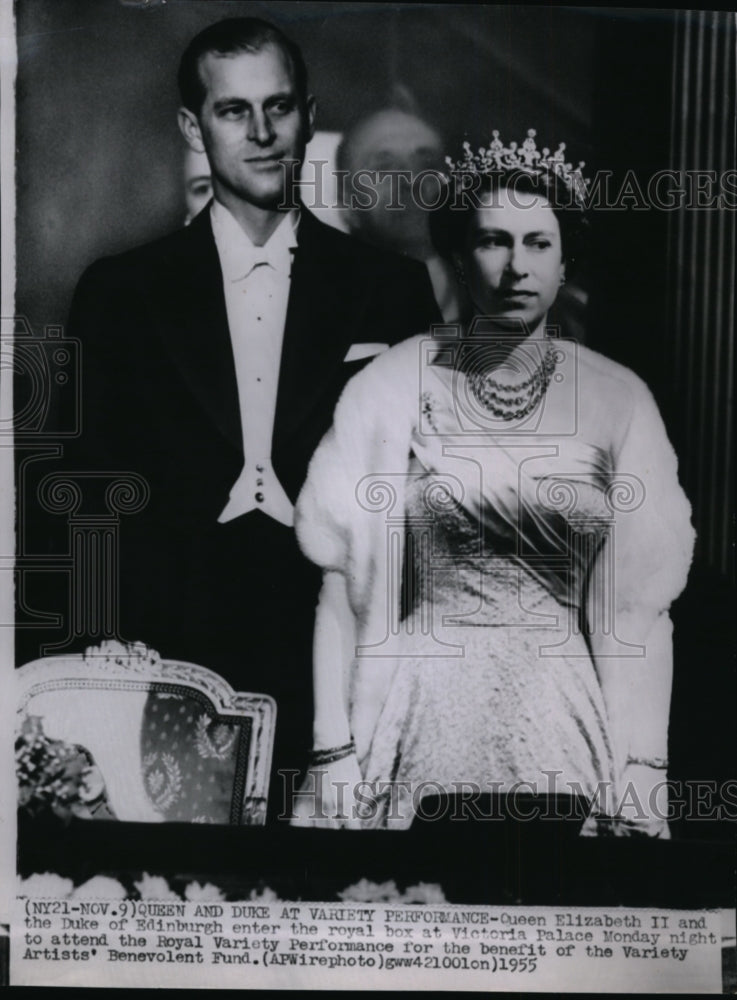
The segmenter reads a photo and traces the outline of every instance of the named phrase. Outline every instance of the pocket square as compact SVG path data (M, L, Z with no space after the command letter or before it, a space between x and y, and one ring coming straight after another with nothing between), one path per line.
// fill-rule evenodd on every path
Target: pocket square
M351 362L373 357L387 350L389 345L385 343L368 343L358 343L351 345L344 359L344 362Z

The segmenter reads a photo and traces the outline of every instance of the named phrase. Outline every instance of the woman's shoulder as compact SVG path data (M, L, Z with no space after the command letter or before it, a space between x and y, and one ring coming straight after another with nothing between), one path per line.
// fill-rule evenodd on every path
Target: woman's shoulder
M576 349L580 364L584 372L596 379L599 385L609 385L620 390L626 389L636 392L646 387L644 382L633 370L603 354L583 344L577 344Z
M619 455L628 441L630 448L635 446L644 453L649 449L671 455L672 449L659 407L652 392L643 379L629 368L582 345L578 345L578 362L580 411L585 425L596 428L608 444L613 454Z
M334 416L334 425L359 421L367 425L374 423L398 419L403 410L415 411L419 380L419 363L423 350L423 340L427 340L430 335L416 335L381 351L347 382L338 401Z
M419 334L406 339L383 350L368 362L347 384L345 392L349 395L359 395L380 388L384 390L390 386L395 387L399 384L411 384L413 377L419 373L419 367L424 351L423 343L430 340L431 334Z
M613 413L624 415L632 412L639 403L652 401L652 395L644 380L628 367L584 345L576 344L576 367L581 397Z
M398 342L376 356L368 368L375 366L381 369L401 369L410 364L415 360L419 361L423 353L423 345L432 346L432 334L428 332L412 336Z

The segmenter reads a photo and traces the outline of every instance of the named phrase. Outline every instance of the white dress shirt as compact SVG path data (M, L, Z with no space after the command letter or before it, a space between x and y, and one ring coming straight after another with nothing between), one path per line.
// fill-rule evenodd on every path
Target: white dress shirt
M219 202L213 201L211 212L212 229L221 265L228 322L234 357L243 440L244 466L217 521L224 523L257 508L283 524L293 526L293 507L274 471L271 460L272 439L283 338L288 303L293 248L297 246L298 212L289 212L263 247L256 247L231 213Z

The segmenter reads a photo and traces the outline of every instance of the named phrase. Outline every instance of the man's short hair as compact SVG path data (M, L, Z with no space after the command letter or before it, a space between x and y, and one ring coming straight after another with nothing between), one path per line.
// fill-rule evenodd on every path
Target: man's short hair
M269 45L276 46L286 53L291 63L298 100L302 108L307 102L307 71L300 48L276 26L264 20L256 18L228 18L207 27L192 39L181 58L178 74L178 84L183 105L195 114L199 113L207 92L199 71L199 60L210 51L224 57L240 52L257 52Z

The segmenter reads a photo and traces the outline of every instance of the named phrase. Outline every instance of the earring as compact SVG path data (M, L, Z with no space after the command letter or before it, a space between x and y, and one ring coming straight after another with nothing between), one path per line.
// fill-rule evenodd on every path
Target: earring
M465 272L463 267L459 264L455 264L454 269L456 277L458 283L464 286L466 285Z

